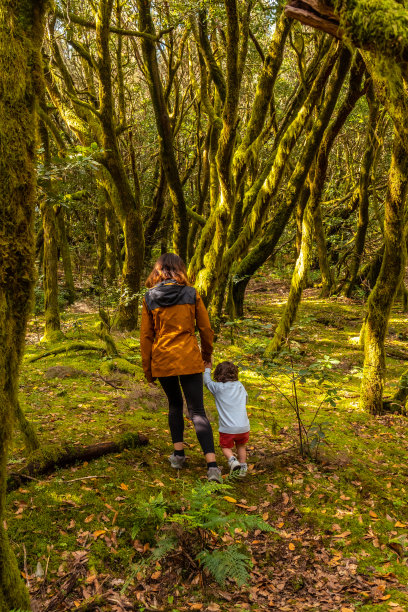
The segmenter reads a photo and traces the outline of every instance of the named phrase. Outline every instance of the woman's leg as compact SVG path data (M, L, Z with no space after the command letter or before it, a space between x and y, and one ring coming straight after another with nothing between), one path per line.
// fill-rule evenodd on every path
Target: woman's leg
M191 417L193 422L198 440L205 455L207 463L215 462L215 453L213 435L211 425L205 413L203 395L203 377L201 372L196 374L186 375L180 375L180 381Z
M168 377L159 377L159 381L168 399L169 405L169 412L168 419L171 435L175 450L183 450L184 419L183 414L183 398L179 382L178 376L170 376Z

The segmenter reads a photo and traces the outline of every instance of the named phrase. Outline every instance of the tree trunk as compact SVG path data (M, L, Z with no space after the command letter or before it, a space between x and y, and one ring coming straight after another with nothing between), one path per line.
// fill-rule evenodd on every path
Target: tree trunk
M26 417L18 401L15 407L15 416L20 430L24 440L25 446L28 452L31 452L39 448L40 444L35 430L32 424Z
M44 291L44 303L45 325L44 334L42 340L45 342L54 340L61 336L60 321L58 299L58 257L57 246L56 221L53 206L44 201L41 205L42 218L44 233L43 281Z
M404 224L404 210L408 185L408 157L396 132L388 182L388 187L385 205L385 220L384 224L385 244L384 255L380 272L367 304L367 313L364 326L364 357L363 376L361 386L360 406L374 415L381 414L383 407L382 400L385 375L385 353L384 344L390 313L394 298L401 281L406 261L406 240Z
M40 204L44 236L43 273L44 303L45 327L42 341L46 342L58 339L61 335L58 296L58 257L57 228L55 212L52 204L45 198ZM44 151L44 167L49 170L51 155L50 157L49 138L47 128L41 122L40 129L40 133ZM51 179L46 180L48 192L51 192L52 188Z
M67 294L68 303L73 304L76 298L76 294L73 277L71 255L67 235L65 216L64 210L62 206L57 206L55 209L55 213L57 225L59 245L61 253L64 271L65 286Z
M292 325L295 320L303 289L306 283L312 250L313 242L313 219L314 211L311 206L310 198L303 215L301 233L301 241L300 250L292 277L289 295L285 309L272 340L265 351L265 356L271 358L279 351L283 343L288 337Z
M174 209L174 248L181 258L186 259L187 253L188 221L185 200L174 150L172 129L165 99L156 55L157 51L155 42L143 37L141 43L147 79L156 120L156 124L159 136L161 160ZM155 31L150 11L150 0L137 0L139 15L139 24L140 30L155 36Z
M376 134L376 130L379 116L379 103L375 100L372 85L367 93L367 98L369 105L369 115L366 140L366 147L361 166L359 186L359 206L357 230L355 240L353 252L351 258L351 265L349 278L344 293L345 297L351 297L357 278L361 261L364 251L365 241L369 220L369 187L372 179L371 175L378 145Z
M306 24L331 34L339 38L346 34L351 43L355 46L398 61L407 75L408 67L408 12L403 3L398 1L376 0L373 4L372 0L290 0L285 9L286 14L297 19Z
M41 85L42 72L40 50L42 44L45 3L40 0L20 2L16 0L0 0L0 236L0 336L1 340L0 363L0 596L0 612L8 612L12 609L30 609L29 595L21 579L15 556L9 544L4 526L6 497L6 468L7 454L12 435L14 415L18 400L18 374L23 352L27 319L29 315L35 278L34 261L34 237L33 224L35 201L35 171L34 164L35 142L35 113L36 93Z
M106 268L106 210L104 189L99 192L98 202L97 231L97 259L96 280L97 284L103 286Z
M321 211L320 203L315 207L314 222L316 245L318 255L321 278L322 289L321 290L320 297L326 297L329 295L334 284L334 275L330 267L327 251L327 247Z
M104 157L102 161L109 174L109 180L103 182L108 191L123 230L125 239L125 258L122 274L121 298L119 307L118 328L130 331L136 328L138 315L138 295L144 256L144 239L140 206L140 195L137 184L133 192L124 167L118 144L116 127L114 121L114 110L112 84L111 80L112 74L109 44L110 21L113 5L113 0L100 0L96 22L96 39L98 54L98 69L100 109L99 113L103 134Z
M126 449L147 445L149 441L147 437L139 433L127 433L117 440L97 443L87 446L78 445L54 446L46 446L33 453L28 464L15 473L9 476L7 486L8 491L13 490L28 480L30 476L44 475L53 471L58 468L62 468L80 462L93 460L110 453L119 453Z
M319 200L314 197L313 182L312 184L311 194L302 219L300 252L296 262L295 268L292 278L289 296L285 309L271 342L268 346L265 354L270 357L280 350L282 344L288 336L291 326L295 320L303 289L307 279L312 249L313 231L313 219ZM351 63L351 52L344 47L341 54L328 88L322 108L309 137L309 147L311 143L310 139L313 135L317 143L319 137L322 139L339 95L343 83ZM311 167L312 163L310 157L303 163L305 170ZM320 170L317 158L315 175ZM293 180L292 192L297 185Z
M232 300L234 304L235 315L243 316L243 303L246 286L254 273L271 255L279 240L296 204L305 205L309 196L309 190L305 183L307 175L314 158L316 149L321 139L338 95L339 88L344 80L350 61L350 53L345 49L342 53L342 59L336 71L337 75L333 77L331 95L326 96L326 105L319 118L314 124L308 136L302 157L299 161L291 177L286 190L286 197L280 205L271 221L269 222L261 240L241 262L235 272L232 282ZM327 158L332 143L325 145ZM320 171L315 176L322 176L324 183L325 173Z
M118 236L117 219L110 200L108 200L106 208L106 280L108 284L112 285L116 278L116 271L118 267L121 271L121 259L118 260Z

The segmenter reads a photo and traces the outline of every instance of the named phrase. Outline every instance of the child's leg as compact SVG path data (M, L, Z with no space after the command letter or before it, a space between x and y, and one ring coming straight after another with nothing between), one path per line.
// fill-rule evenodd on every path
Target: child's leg
M231 448L221 447L221 449L223 453L225 458L228 460L233 456L233 452Z
M237 444L236 447L238 460L241 464L246 463L247 459L247 455L246 446L245 444Z

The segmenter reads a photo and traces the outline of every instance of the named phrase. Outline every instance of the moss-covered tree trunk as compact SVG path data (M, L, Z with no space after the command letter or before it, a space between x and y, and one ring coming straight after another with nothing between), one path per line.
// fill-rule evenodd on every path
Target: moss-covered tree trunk
M384 255L380 272L367 304L367 312L364 328L364 357L363 376L361 385L360 406L373 414L382 414L382 400L385 376L385 353L384 344L390 313L394 298L400 284L406 261L406 240L404 222L404 213L408 184L408 157L397 134L395 134L393 151L388 181L388 187L385 205L384 237L385 243Z
M35 171L34 167L35 139L35 101L42 74L40 52L43 35L43 22L45 2L38 0L0 0L0 262L0 463L0 612L8 612L13 609L26 610L30 608L30 600L19 571L14 553L9 544L4 526L6 497L6 468L7 454L11 439L18 389L18 374L24 346L27 319L29 314L35 274L34 265L34 238L33 223L35 199Z
M267 347L265 354L268 357L272 357L279 351L282 344L288 337L291 327L296 317L302 294L306 281L312 252L313 240L313 219L314 213L310 199L305 209L302 220L300 249L291 281L290 291L285 309L272 340Z
M304 103L280 140L273 162L268 165L262 175L246 192L244 205L248 211L241 231L237 239L226 252L223 261L223 270L229 271L232 264L246 254L249 246L258 233L264 218L280 187L290 154L305 126L310 119L321 92L333 68L339 52L334 44L326 57ZM253 267L255 262L256 268L265 260L258 264L258 258L265 254L266 258L270 256L297 202L297 198L303 188L306 177L324 130L320 122L316 122L308 135L301 159L296 166L285 193L285 197L278 207L272 219L268 224L264 236L258 244L245 258L239 267ZM237 273L238 281L248 282L250 275L247 270L241 270Z
M357 279L361 261L364 251L365 242L369 219L369 189L372 177L372 170L376 154L377 146L376 129L379 116L379 103L374 97L372 85L371 84L366 96L369 104L369 116L366 139L366 145L360 171L359 190L358 194L359 200L358 219L357 228L351 260L349 278L344 291L345 297L351 297Z
M52 205L46 201L41 203L41 210L44 235L43 277L45 326L44 333L42 340L45 342L57 339L61 334L59 309L58 298L58 255L57 232L55 213Z
M103 191L99 193L98 204L97 229L97 258L96 277L95 279L99 285L103 286L106 268L106 212L105 197Z
M334 275L331 269L328 256L326 239L320 204L318 204L315 209L314 218L314 222L316 246L319 261L319 265L321 276L321 285L322 287L320 297L327 297L330 293L334 284Z
M156 120L156 124L159 136L161 161L166 178L174 210L174 236L173 241L175 251L185 260L187 253L188 221L185 200L174 149L173 134L159 70L155 37L156 33L151 15L150 0L137 0L139 15L139 29L152 37L143 37L141 42L145 71L145 75L147 79Z
M53 341L61 337L60 320L58 298L58 254L57 223L54 208L51 202L45 197L40 204L43 230L43 278L44 300L44 313L45 323L44 334L42 340L45 342ZM40 126L41 141L43 146L44 164L45 169L49 169L50 163L50 151L48 130L42 122ZM51 179L46 180L48 194L52 189Z
M291 326L295 320L303 289L306 282L311 259L315 210L319 200L314 197L313 180L309 199L302 218L300 250L292 277L290 291L286 306L273 338L266 351L267 356L273 356L280 348L282 344L288 336ZM310 147L310 152L315 148L319 138L323 140L323 148L324 144L323 135L328 125L342 86L351 63L351 52L344 47L341 54L327 91L321 111L311 131L306 148ZM296 192L295 190L304 169L311 169L313 157L310 153L302 165L302 169L295 173L296 182L292 176L292 199ZM319 161L318 155L313 174L314 178L320 172ZM315 143L313 147L311 142Z
M106 207L106 220L105 218L106 226L105 230L106 232L106 280L108 284L112 285L115 280L117 268L121 269L121 260L118 261L118 233L116 216L113 208L109 200Z
M66 224L66 219L64 209L62 206L55 206L55 212L58 234L58 241L61 254L64 272L65 289L66 289L68 303L70 304L74 303L76 296L75 286L73 278L71 254L68 240Z
M258 268L271 256L296 205L305 206L309 195L309 191L305 183L308 172L315 156L316 148L318 147L333 108L333 104L337 98L338 90L344 80L350 60L350 53L343 49L341 61L333 78L330 96L326 96L326 106L321 111L320 117L314 124L309 134L301 157L291 177L286 190L286 196L280 204L271 220L267 225L262 238L249 254L245 256L236 269L231 285L233 309L238 317L243 315L243 303L246 287L251 277ZM332 142L320 147L320 151L326 149L326 164ZM315 176L324 181L325 173L319 169ZM324 84L321 73L317 79L320 89ZM347 108L349 113L353 105L349 104ZM353 87L357 84L353 80Z
M40 445L35 429L33 425L26 417L23 411L19 402L17 401L15 408L15 417L18 423L19 428L23 437L25 446L29 453L33 451L38 449Z
M102 128L102 133L104 152L103 163L109 174L109 180L103 182L108 190L111 200L121 224L124 236L125 256L122 272L122 286L118 317L118 326L122 329L131 331L136 328L138 315L138 294L144 258L144 241L143 228L140 207L140 194L137 185L132 189L120 154L116 128L114 120L114 108L111 75L111 61L109 45L110 23L113 6L113 0L100 0L96 19L96 39L98 55L98 66L100 108L99 115Z

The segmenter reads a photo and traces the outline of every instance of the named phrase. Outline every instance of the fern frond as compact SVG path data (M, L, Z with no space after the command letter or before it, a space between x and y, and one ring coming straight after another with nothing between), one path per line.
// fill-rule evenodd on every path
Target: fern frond
M251 560L249 554L236 546L237 545L233 545L223 550L217 550L211 551L205 550L199 553L197 557L203 567L209 571L220 585L223 585L227 579L234 579L239 587L249 582L249 568L251 565Z
M237 526L244 530L249 530L258 529L264 532L270 532L279 533L278 531L265 521L259 516L256 516L236 514L234 524L230 526L234 528Z
M156 546L152 549L151 554L151 559L156 561L162 558L176 546L177 542L177 537L170 535L165 535L158 540Z

